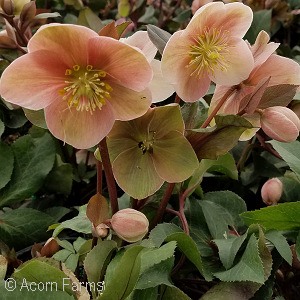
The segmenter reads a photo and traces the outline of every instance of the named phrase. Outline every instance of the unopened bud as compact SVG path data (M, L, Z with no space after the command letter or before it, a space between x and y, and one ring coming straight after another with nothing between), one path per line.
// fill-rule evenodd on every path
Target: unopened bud
M141 240L145 235L148 232L149 222L146 216L142 213L136 210L129 208L118 211L112 216L111 223L112 228L116 233L119 237L128 242L135 242Z
M102 223L100 224L95 227L93 223L92 226L92 235L95 237L105 238L108 234L108 228L110 228L106 225Z
M1 0L0 3L1 8L4 13L9 16L12 16L14 13L14 4L12 0Z
M280 199L283 191L283 185L281 181L277 178L273 178L266 181L261 190L261 196L263 200L263 202L267 205L276 205Z
M57 241L52 237L48 239L45 244L42 248L40 252L41 256L50 257L52 257L55 253L59 251L60 247Z
M284 107L278 106L267 108L261 113L261 127L264 132L271 138L281 142L291 142L296 140L299 134L300 126L300 122L299 118L291 109Z

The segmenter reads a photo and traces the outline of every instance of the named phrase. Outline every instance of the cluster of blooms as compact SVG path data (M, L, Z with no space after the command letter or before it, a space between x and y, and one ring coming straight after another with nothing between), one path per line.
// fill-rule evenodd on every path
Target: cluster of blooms
M210 112L214 112L218 106L218 113L240 115L249 120L255 128L243 135L241 139L249 139L260 127L271 138L286 142L295 140L299 134L300 124L298 116L286 107L293 98L279 100L277 94L283 84L295 92L300 84L300 66L292 60L274 54L278 44L270 42L268 34L262 31L253 46L242 39L252 23L253 13L249 7L241 3L211 2L199 8L185 29L174 33L167 43L163 52L161 62L155 59L157 50L150 40L146 32L139 31L128 38L119 40L106 36L100 36L90 29L81 26L64 24L50 24L41 26L29 41L27 48L28 52L11 63L3 73L0 84L0 94L6 101L33 110L44 109L47 126L55 137L79 149L86 149L96 145L107 135L114 175L120 187L131 196L140 199L152 194L160 188L164 181L171 182L180 182L190 177L197 166L197 158L191 146L184 136L184 125L179 106L174 105L150 108L151 104L166 99L175 92L184 102L195 102L206 94L213 81L217 86L210 105ZM272 101L267 96L272 93Z

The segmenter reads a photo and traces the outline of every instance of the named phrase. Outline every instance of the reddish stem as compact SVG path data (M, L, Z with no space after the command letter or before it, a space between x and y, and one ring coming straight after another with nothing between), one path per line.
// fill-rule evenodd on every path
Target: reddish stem
M112 168L110 160L106 141L105 137L99 144L99 148L103 166L105 174L106 181L108 189L111 206L112 214L114 214L119 210L118 206L117 191L115 182L112 170Z
M173 190L175 186L175 183L169 183L159 207L158 210L157 214L155 218L152 223L151 228L152 229L159 223L160 223L162 219L164 214L170 198L172 194Z
M211 113L204 122L201 127L202 128L206 128L210 123L215 116L226 101L233 93L236 89L236 86L233 86L226 92L217 105L213 110Z

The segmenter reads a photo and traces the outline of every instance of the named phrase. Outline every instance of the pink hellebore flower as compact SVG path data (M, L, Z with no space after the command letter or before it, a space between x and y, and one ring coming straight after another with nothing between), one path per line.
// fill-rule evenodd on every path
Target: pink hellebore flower
M152 68L153 72L153 77L148 87L151 92L152 98L152 103L156 103L164 100L171 96L174 92L174 86L167 82L162 73L161 68L161 62L154 58L157 52L157 49L150 39L146 31L136 31L131 37L119 39L123 42L142 52L150 64Z
M251 48L254 59L254 67L248 78L238 85L230 96L223 105L219 111L219 113L232 114L237 114L246 107L242 100L248 95L252 93L258 85L270 77L268 84L268 87L283 84L287 84L300 85L300 68L299 64L292 60L272 53L279 47L278 43L269 42L270 38L266 32L261 31L257 37L255 44ZM217 84L215 92L211 102L210 111L215 107L227 91L232 88L231 86L219 85ZM289 103L278 103L278 105L285 105Z
M152 78L152 70L144 55L128 46L112 38L101 36L86 27L74 25L50 24L41 27L28 43L28 53L14 61L3 73L0 84L0 94L5 100L32 110L38 110L44 108L47 126L54 136L77 148L84 149L94 146L108 134L116 119L125 121L133 119L142 115L147 111L151 102L151 96L149 91L145 90Z
M175 90L181 99L187 102L194 102L206 94L212 81L218 84L227 85L234 85L239 83L248 77L253 67L253 57L246 43L242 38L249 28L251 24L253 16L252 10L246 5L239 3L235 3L225 4L221 2L213 2L202 6L195 14L185 30L178 31L171 37L166 46L162 58L162 71L166 79L171 83L175 85Z

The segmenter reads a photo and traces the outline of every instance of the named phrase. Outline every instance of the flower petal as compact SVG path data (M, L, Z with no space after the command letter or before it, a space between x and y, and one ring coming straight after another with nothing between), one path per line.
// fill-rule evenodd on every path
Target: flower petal
M250 7L241 3L233 3L225 4L221 2L212 2L214 3L209 3L202 7L196 12L191 21L185 29L190 33L196 35L201 35L204 30L208 28L215 28L227 33L230 36L238 37L242 38L248 30L252 22L253 16L252 11Z
M153 145L153 151L152 155L155 168L157 172L161 178L168 182L180 182L185 180L190 177L198 166L198 160L194 151L192 147L185 137L179 132L174 131L171 132L162 139L156 141Z
M254 66L254 60L251 51L245 41L241 39L237 38L232 38L228 41L229 47L228 52L224 55L224 59L229 63L225 70L220 69L216 68L213 74L209 76L215 83L225 85L234 85L238 84L244 80L247 79Z
M123 152L113 161L112 166L114 175L116 180L118 184L125 192L131 196L136 199L142 199L151 195L155 193L162 185L164 181L163 179L159 177L155 169L151 156L146 152L143 156L141 149L136 147Z
M116 119L124 121L131 120L141 116L146 113L149 108L151 104L151 92L147 89L143 91L139 92L134 91L117 84L111 84L113 89L110 93L111 98L108 100L113 108L114 114Z
M68 108L67 101L56 101L45 109L45 116L48 127L50 131L55 137L76 148L81 149L86 149L94 146L100 142L110 131L115 121L114 114L108 102L103 106L101 110L97 109L91 114L90 112L82 111L78 111L74 108Z
M120 82L119 84L136 91L141 91L145 89L152 79L153 74L152 69L146 58L143 54L131 47L119 41L109 37L102 36L96 38L90 39L88 44L89 58L89 64L103 70Z
M194 102L198 100L205 95L208 90L210 85L210 81L209 77L204 75L200 78L196 76L191 76L191 69L187 67L190 62L189 52L190 50L191 38L189 35L183 34L183 31L178 31L170 38L167 44L163 53L161 64L162 72L167 81L174 85L175 90L178 95L183 101L190 102Z
M157 52L157 49L150 39L147 32L145 31L138 31L134 33L134 34L127 38L121 38L120 41L128 45L138 49L145 55L149 63L150 62L154 59L154 58Z
M30 109L37 110L44 108L60 97L58 92L65 86L64 79L65 71L67 67L56 54L45 50L26 54L13 61L5 70L2 75L0 83L0 95L7 101Z
M150 63L153 71L153 78L148 87L150 89L152 96L152 103L156 103L164 100L170 97L175 91L174 86L166 81L164 77L163 76L161 69L161 62L155 59Z
M180 106L177 104L171 104L151 109L153 112L153 116L150 123L149 127L149 131L155 132L155 139L160 139L162 138L171 131L175 131L179 132L183 134L184 132L184 122L181 113Z
M79 65L83 66L87 65L87 54L88 40L94 37L98 37L97 33L87 27L75 25L65 24L51 24L42 26L34 35L30 40L28 44L28 48L29 52L32 52L40 50L47 50L56 53L57 56L69 66L69 68L75 65Z
M251 84L254 85L264 78L271 76L270 83L269 81L269 86L281 84L289 84L300 85L300 67L298 63L288 58L284 57L274 54L272 54L260 67L256 69L256 71L251 73L251 76L248 81L251 81Z
M256 67L260 65L266 61L275 50L279 47L280 43L275 43L273 42L269 43L270 37L265 31L261 30L256 39L255 44L251 47L251 51L253 55L254 59L254 67Z

